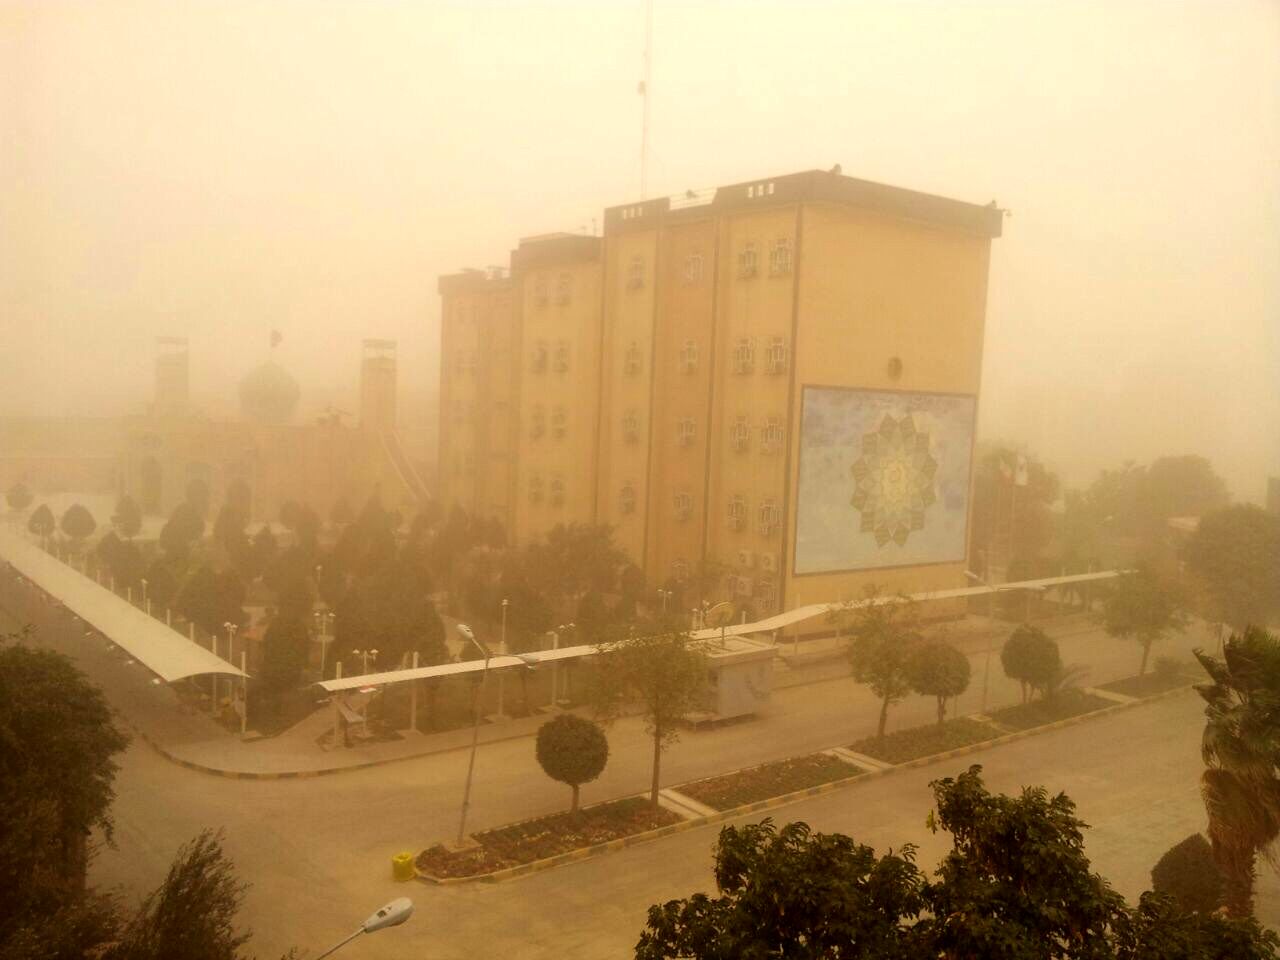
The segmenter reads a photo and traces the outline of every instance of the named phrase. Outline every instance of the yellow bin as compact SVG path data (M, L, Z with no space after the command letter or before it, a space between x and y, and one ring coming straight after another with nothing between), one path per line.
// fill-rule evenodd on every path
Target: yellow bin
M414 854L407 852L402 852L392 856L393 879L402 882L414 879L416 875L416 871L414 863Z

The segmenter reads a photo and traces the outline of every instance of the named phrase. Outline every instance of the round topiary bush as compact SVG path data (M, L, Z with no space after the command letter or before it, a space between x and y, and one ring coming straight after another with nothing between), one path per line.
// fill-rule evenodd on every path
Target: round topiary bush
M607 738L598 724L571 714L562 714L542 725L536 737L536 754L539 764L549 777L571 786L573 792L571 812L578 811L580 785L596 779L606 766L609 753Z
M1028 689L1045 692L1062 671L1062 663L1057 642L1039 628L1024 624L1013 631L1001 650L1001 663L1007 676L1020 682L1022 689L1022 699L1026 702Z
M1201 833L1191 835L1168 850L1151 870L1153 892L1173 897L1183 911L1210 914L1222 904L1223 884L1219 870L1213 858L1211 846Z

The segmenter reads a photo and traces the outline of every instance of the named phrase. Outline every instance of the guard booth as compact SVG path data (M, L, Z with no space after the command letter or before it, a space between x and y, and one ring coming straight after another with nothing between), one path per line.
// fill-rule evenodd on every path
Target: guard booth
M757 713L767 705L771 695L775 649L773 644L745 636L729 636L705 641L704 650L708 660L710 693L709 700L710 716L701 719L710 720L727 720Z

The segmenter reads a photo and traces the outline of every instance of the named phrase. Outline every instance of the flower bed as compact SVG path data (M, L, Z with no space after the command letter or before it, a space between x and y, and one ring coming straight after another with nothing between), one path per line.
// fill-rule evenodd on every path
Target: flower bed
M874 737L867 738L850 745L849 749L891 764L897 764L993 739L1002 734L988 724L966 717L946 721L941 728L934 724L892 732L881 739Z
M439 845L423 851L416 860L419 871L437 878L474 876L554 856L563 853L630 836L678 822L682 819L674 812L652 806L646 798L628 798L582 809L577 814L559 813L472 835L479 847L460 851L450 851Z
M726 810L743 805L780 796L819 785L860 775L865 772L860 768L831 756L818 753L791 759L769 763L728 774L681 785L676 788L679 792L716 810Z
M1051 701L1038 700L992 712L991 717L996 723L1013 730L1024 730L1089 713L1116 705L1111 701L1075 689L1061 693Z
M1137 698L1149 697L1174 689L1186 686L1193 682L1193 678L1180 672L1165 673L1154 672L1141 676L1133 676L1097 686L1097 688Z

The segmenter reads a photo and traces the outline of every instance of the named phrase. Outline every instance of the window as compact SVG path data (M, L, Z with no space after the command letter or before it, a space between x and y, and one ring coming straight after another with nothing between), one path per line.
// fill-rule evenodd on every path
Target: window
M571 276L567 273L561 273L558 278L557 284L556 299L557 304L562 306L570 303L571 299Z
M539 404L532 407L530 422L530 436L534 439L542 438L546 430L545 413L543 406Z
M738 273L739 278L750 278L757 275L757 252L754 242L748 241L739 252L737 257Z
M690 571L689 565L687 561L682 559L676 559L672 565L672 575L673 579L680 583L684 583L689 579Z
M529 481L528 494L530 503L540 503L543 498L543 482L541 476L536 473L530 476Z
M777 503L773 498L766 498L759 504L757 521L759 533L765 536L769 536L775 533L779 528L781 519L781 513Z
M784 437L783 427L778 417L769 417L761 430L761 448L764 453L776 453L782 449Z
M635 290L642 288L644 286L645 274L645 266L643 258L639 256L634 256L631 260L629 266L627 284L628 289Z
M546 371L548 363L548 348L545 341L537 341L533 349L531 360L531 370L535 373L542 373Z
M775 597L776 585L773 576L761 576L756 585L757 596L764 605L771 607L775 602Z
M751 433L748 418L744 416L738 416L730 430L730 440L733 450L740 452L745 452L749 450Z
M767 367L769 373L774 374L784 373L787 369L788 355L787 346L782 337L773 337L768 348Z
M685 257L683 277L686 283L693 284L699 283L702 279L703 267L703 259L700 253L691 253Z
M779 238L772 246L770 252L770 276L782 276L791 273L792 259L790 241L785 238Z
M553 367L556 372L561 373L567 372L569 365L570 348L567 340L559 340L556 345Z
M551 416L551 433L554 439L563 439L567 431L567 417L565 409L561 406L556 406L553 410Z
M638 414L634 410L630 410L622 417L622 431L623 437L626 442L633 443L638 442L640 433L640 427Z
M680 446L689 446L694 442L696 435L696 423L692 417L681 418L677 421L676 438Z
M643 356L640 346L636 341L632 341L626 349L624 356L624 372L629 375L637 375L641 372Z
M562 476L557 474L552 476L549 487L549 503L553 506L559 506L563 505L565 498L565 483Z
M631 514L635 512L637 501L637 495L635 487L631 483L627 483L621 489L619 496L619 511L623 514Z
M752 342L746 338L739 338L733 350L733 369L736 374L750 374L754 367L754 348Z
M697 342L691 339L685 341L679 353L679 366L682 373L691 374L695 372L697 368L698 358L698 347Z
M673 500L674 512L675 518L680 521L686 521L692 516L692 498L690 494L686 492L677 492L674 496Z
M539 275L534 278L534 301L536 306L543 307L547 305L548 299L547 282L545 276Z
M743 529L746 523L747 507L745 498L741 495L734 495L729 498L727 516L730 529L737 530Z

